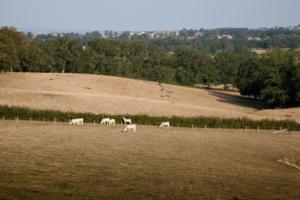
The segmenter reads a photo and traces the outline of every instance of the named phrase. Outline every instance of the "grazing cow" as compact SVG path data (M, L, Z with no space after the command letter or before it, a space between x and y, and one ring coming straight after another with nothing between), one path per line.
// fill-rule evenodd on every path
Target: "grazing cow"
M132 123L131 119L127 119L124 117L122 118L125 124L132 124Z
M134 134L136 131L136 124L127 124L123 130L123 132L129 131L132 130Z
M83 125L83 123L84 119L82 118L76 118L78 119L73 119L68 123L71 125Z
M100 123L100 125L109 125L110 118L103 118Z
M159 128L163 128L164 127L169 128L170 126L170 122L162 122L159 127Z
M108 123L110 125L108 126L115 125L116 124L115 119L110 119Z

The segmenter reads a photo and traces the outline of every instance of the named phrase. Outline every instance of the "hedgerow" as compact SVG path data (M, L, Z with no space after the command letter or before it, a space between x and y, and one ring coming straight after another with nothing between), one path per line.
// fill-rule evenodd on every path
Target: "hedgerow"
M161 122L165 121L169 121L172 126L179 127L196 127L205 128L203 127L212 128L230 128L239 129L243 128L254 129L275 129L286 128L290 130L300 131L300 124L294 121L288 120L272 120L268 119L260 120L253 120L246 118L229 118L207 117L202 116L196 117L181 117L177 116L169 117L163 117L143 115L116 115L102 114L84 113L66 112L51 110L37 110L26 108L11 106L0 106L0 117L7 119L13 120L17 118L21 120L27 120L48 121L67 122L73 118L84 118L84 122L100 122L103 117L108 117L116 119L116 123L122 123L122 117L125 116L128 118L131 118L134 123L146 125L154 125L158 126Z

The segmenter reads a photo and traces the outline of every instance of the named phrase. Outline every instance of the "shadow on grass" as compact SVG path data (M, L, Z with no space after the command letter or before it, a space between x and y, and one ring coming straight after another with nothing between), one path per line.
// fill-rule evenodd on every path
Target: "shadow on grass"
M209 93L210 94L214 96L216 96L218 101L236 105L252 108L261 110L269 108L269 106L263 102L254 99L249 97L239 96L233 94L210 90Z

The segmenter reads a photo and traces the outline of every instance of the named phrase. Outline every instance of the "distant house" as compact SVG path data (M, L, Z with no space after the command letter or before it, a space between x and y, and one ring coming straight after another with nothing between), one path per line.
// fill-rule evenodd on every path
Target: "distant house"
M175 52L173 51L169 51L165 53L169 56L174 56L175 54Z
M190 40L194 39L199 38L203 36L203 33L201 32L196 32L192 35L194 36L189 36L186 38Z
M150 33L149 36L149 37L153 39L155 36L155 34L154 33Z
M256 53L258 55L262 55L271 51L272 51L272 48L254 48L250 50L252 51L250 52ZM291 48L280 48L281 51L287 51Z
M135 34L139 36L146 34L147 33L143 31L141 32L136 32Z
M258 48L255 48L251 49L251 52L256 53L258 55L262 55L268 52L270 50L268 49Z
M195 32L194 36L197 37L202 37L203 35L203 33L201 32Z
M259 37L250 37L252 36L248 37L248 41L261 41L261 38Z
M225 39L230 40L234 38L232 36L227 34L228 35L225 34L223 35L217 35L217 37L220 41L220 39Z

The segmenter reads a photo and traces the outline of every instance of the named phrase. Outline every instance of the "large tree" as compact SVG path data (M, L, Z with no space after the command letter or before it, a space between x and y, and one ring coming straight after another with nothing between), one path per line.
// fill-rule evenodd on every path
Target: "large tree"
M221 80L219 81L225 85L225 89L228 84L233 84L234 86L235 82L236 78L237 78L238 68L242 60L242 58L236 54L235 54L231 52L222 52L217 54L216 54L215 58L216 62L216 66L218 70L220 79Z
M239 89L241 94L243 95L247 95L252 96L256 98L260 97L262 88L263 88L263 84L264 76L263 78L264 69L265 68L261 67L259 58L255 56L249 58L239 65L238 72L236 83L236 84Z
M21 58L23 57L24 53L25 50L28 45L28 40L24 34L19 32L17 32L15 28L5 27L4 27L0 29L0 70L3 71L21 71L20 62Z

